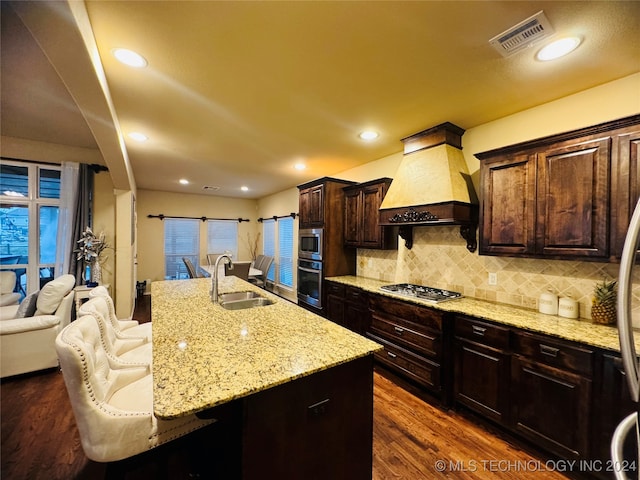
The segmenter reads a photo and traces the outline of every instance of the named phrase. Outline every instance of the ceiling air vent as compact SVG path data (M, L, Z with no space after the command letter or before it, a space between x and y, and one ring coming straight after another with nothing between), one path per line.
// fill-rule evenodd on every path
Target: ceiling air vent
M502 56L507 57L512 55L519 51L529 47L533 44L553 34L553 29L550 24L543 11L541 11L496 36L492 38L489 42Z
M201 188L204 190L210 192L214 192L220 190L220 187L218 186L210 186L206 185Z

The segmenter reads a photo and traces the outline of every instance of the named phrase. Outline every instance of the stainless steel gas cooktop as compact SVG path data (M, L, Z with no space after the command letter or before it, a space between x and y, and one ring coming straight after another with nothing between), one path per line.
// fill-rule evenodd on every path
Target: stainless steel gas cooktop
M399 284L387 285L380 287L383 290L409 297L415 297L433 303L438 303L463 297L461 293L441 289L418 285L404 283L406 284Z

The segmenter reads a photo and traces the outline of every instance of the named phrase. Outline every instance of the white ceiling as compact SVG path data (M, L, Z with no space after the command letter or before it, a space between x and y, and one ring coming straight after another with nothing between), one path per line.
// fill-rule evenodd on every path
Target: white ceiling
M126 138L126 148L138 189L203 193L203 185L220 186L215 195L259 198L322 176L334 174L402 150L401 138L449 120L465 129L640 71L640 1L588 1L442 1L290 1L286 2L150 1L86 1L86 9L122 133L141 131L151 138L142 145ZM1 85L2 136L88 148L99 148L86 121L93 112L77 109L74 88L57 76L65 67L58 58L50 62L36 43L32 35L9 4L2 2ZM556 34L580 34L585 42L565 60L543 63L532 59L538 45L505 59L488 44L489 39L543 9ZM150 66L135 70L117 63L110 53L114 47L129 47L145 56ZM356 135L366 127L380 131L380 139L365 144ZM303 173L292 168L296 161L304 161L308 167ZM34 2L28 8L39 9L53 2ZM185 187L177 183L181 177L193 182ZM249 186L249 193L240 192L240 185ZM89 69L81 79L96 75ZM66 28L77 28L72 20Z

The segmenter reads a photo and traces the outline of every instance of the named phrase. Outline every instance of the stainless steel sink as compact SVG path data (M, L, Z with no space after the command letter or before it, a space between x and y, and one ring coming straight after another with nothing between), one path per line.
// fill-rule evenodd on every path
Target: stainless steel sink
M255 296L256 297L234 300L229 300L221 301L220 304L222 307L228 310L239 310L252 308L270 305L274 303L274 301L265 297ZM253 293L251 292L245 292L248 293Z
M264 298L259 294L252 291L246 291L244 292L234 292L219 294L218 298L220 303L232 301L244 300L256 298Z

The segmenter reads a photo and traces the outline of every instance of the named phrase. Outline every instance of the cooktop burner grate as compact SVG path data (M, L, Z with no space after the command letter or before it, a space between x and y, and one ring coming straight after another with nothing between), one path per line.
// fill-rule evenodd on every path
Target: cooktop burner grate
M380 287L383 290L395 293L400 295L414 297L427 301L435 303L456 299L462 297L461 293L426 286L404 283L406 284L399 284L387 285Z

